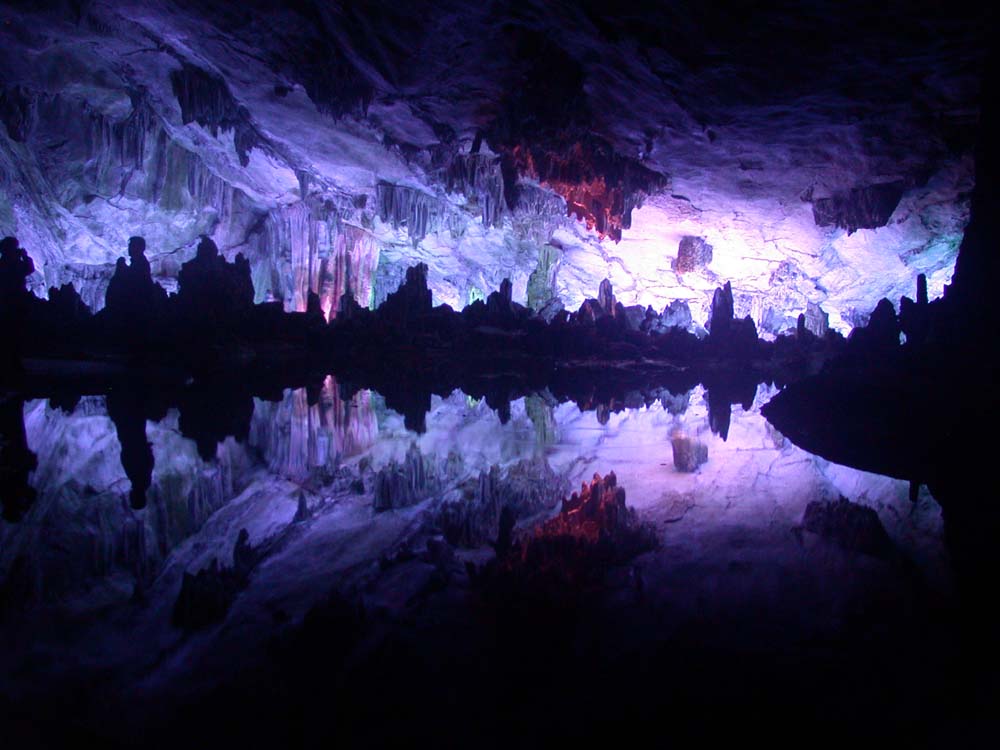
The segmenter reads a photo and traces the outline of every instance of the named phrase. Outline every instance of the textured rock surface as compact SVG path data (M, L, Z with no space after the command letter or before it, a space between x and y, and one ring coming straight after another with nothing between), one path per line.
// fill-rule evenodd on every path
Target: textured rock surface
M98 0L56 11L0 8L0 234L15 233L36 261L35 291L71 282L92 308L103 304L103 291L130 234L148 238L154 277L170 290L181 262L191 258L200 233L209 233L229 259L241 251L251 261L257 297L281 299L287 309L305 310L310 289L329 318L347 288L364 307L385 298L414 260L426 262L435 301L461 307L511 278L514 300L537 308L554 296L575 310L602 278L610 278L621 304L663 307L676 299L687 301L698 324L708 316L713 289L731 280L738 319L749 314L762 331L790 328L810 303L823 306L834 329L845 331L884 296L897 300L923 271L933 298L949 279L967 217L984 27L975 15L892 3L875 11L858 2L798 10L762 7L747 16L694 3L653 4L605 13L588 4L580 13L538 1L510 6L451 4L405 7L344 3L114 3Z

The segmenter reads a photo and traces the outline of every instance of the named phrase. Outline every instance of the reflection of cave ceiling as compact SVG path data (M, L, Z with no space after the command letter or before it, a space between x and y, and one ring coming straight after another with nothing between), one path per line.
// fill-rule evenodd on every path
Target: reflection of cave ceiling
M984 22L956 4L931 12L914 3L813 3L787 10L740 2L715 11L703 3L629 4L518 2L267 2L129 3L94 0L42 14L27 3L0 5L0 233L16 233L37 262L36 289L71 280L94 305L131 233L147 236L156 275L168 288L202 232L212 234L226 254L249 256L259 299L272 295L301 310L310 287L330 306L348 285L364 303L377 302L398 283L408 263L426 261L436 301L461 306L511 277L517 300L538 305L555 295L575 307L607 276L624 304L664 304L686 298L702 322L715 285L732 280L739 314L751 313L765 329L778 330L811 303L820 303L842 330L883 296L913 295L916 273L927 272L933 295L949 280L968 212Z

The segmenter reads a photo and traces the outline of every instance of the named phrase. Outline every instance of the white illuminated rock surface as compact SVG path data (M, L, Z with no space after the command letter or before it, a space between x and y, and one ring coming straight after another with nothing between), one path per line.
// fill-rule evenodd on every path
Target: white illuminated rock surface
M16 234L36 262L35 291L71 281L92 307L99 307L114 263L133 233L146 236L155 276L169 289L203 233L211 234L228 258L242 251L252 262L259 300L272 293L291 309L303 309L310 265L334 252L346 226L364 232L374 273L362 282L361 304L385 298L410 264L426 262L435 301L460 307L511 277L516 301L523 302L543 244L559 248L549 290L573 310L609 277L621 302L662 308L675 299L689 299L696 323L705 322L713 288L732 281L738 315L752 314L759 327L772 308L772 329L788 326L810 301L829 312L831 326L845 333L884 297L914 296L916 274L927 273L932 298L948 283L967 218L973 171L969 143L949 147L941 133L964 131L975 118L965 50L937 40L913 55L904 50L796 62L804 69L785 71L788 80L761 82L753 66L672 57L658 45L639 54L626 42L611 42L579 18L541 3L525 3L525 32L557 40L559 51L580 66L593 129L620 154L664 175L669 185L647 199L618 244L565 216L563 199L554 194L542 213L504 210L499 226L484 226L479 207L459 193L448 193L432 152L467 153L478 129L486 127L518 66L491 32L497 22L486 8L471 7L433 19L404 8L378 38L352 37L353 15L331 10L327 32L288 10L247 17L234 8L200 11L181 5L94 2L80 19L2 9L0 39L8 124L0 128L0 234ZM847 190L895 181L906 187L884 227L854 231L816 224L810 202ZM379 182L417 190L430 218L420 227L380 221ZM682 236L703 237L715 250L708 267L683 274L671 270ZM214 80L210 92L190 84L197 119L186 124L170 77L184 66ZM363 112L345 92L344 115L327 114L340 100L321 96L323 86L351 86L356 77L370 93ZM296 68L296 56L319 36L330 46L328 71ZM797 41L794 24L779 37L750 26L745 44L808 46L808 31ZM656 22L683 40L689 16L681 6ZM839 75L862 82L853 98L831 83ZM197 116L242 124L219 129L199 123ZM302 210L303 220L286 221L289 210ZM795 76L817 76L808 86ZM237 140L244 127L250 145Z

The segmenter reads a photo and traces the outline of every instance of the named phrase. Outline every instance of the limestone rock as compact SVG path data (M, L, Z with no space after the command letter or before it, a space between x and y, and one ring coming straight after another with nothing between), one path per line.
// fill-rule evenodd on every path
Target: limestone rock
M842 495L839 500L834 502L813 501L807 505L803 518L802 525L804 529L828 539L847 551L858 552L882 559L889 559L895 552L895 548L876 512L871 508L851 502Z
M680 239L677 256L672 264L672 268L679 273L694 271L706 267L713 259L713 248L703 237L685 236Z
M678 472L690 473L695 471L708 460L708 445L696 439L682 435L678 435L671 438L674 466Z

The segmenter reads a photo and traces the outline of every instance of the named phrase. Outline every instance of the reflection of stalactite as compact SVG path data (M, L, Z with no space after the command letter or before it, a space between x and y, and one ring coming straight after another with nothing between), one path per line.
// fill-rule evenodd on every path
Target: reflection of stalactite
M244 449L229 441L210 463L165 460L155 469L145 511L134 514L121 499L128 487L119 459L113 425L99 397L84 397L70 413L36 402L27 406L27 439L39 453L38 468L32 480L39 494L24 523L0 525L0 580L16 576L16 599L6 601L12 612L32 602L58 602L67 597L79 597L81 591L89 591L87 601L105 603L117 597L129 597L128 582L138 591L149 585L172 550L202 527L208 518L243 489L248 473ZM150 429L162 436L177 433L175 418Z
M319 296L324 316L328 319L335 317L340 298L350 287L358 304L367 307L370 302L373 279L379 256L379 245L370 232L342 222L340 212L329 205L303 201L269 213L252 259L256 268L255 281L257 300L261 301L271 294L284 301L288 311L306 311L309 292L314 292Z
M378 426L368 391L361 391L348 399L342 398L336 380L327 376L315 402L310 406L306 388L288 392L281 404L257 409L250 439L264 455L271 471L296 480L304 480L315 470L332 469L343 459L360 453L374 444L378 433Z
M378 434L378 425L370 399L370 390L359 391L349 399L341 398L338 385L332 377L328 376L324 382L318 405L321 425L325 431L326 445L317 442L317 456L338 457L347 457L355 455L374 445Z

